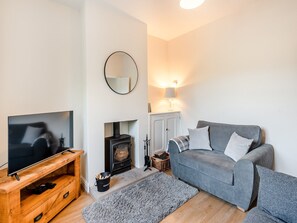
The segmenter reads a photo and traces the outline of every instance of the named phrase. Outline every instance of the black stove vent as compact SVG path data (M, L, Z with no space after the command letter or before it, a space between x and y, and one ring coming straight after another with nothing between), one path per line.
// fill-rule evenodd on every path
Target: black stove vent
M120 122L113 122L113 137L115 138L119 138L120 136Z

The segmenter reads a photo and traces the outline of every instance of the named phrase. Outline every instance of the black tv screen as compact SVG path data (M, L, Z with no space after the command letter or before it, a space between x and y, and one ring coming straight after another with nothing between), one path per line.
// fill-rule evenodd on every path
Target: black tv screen
M56 112L37 114L12 116L8 117L8 175L12 175L23 169L66 150L73 147L73 111L64 111L62 112Z

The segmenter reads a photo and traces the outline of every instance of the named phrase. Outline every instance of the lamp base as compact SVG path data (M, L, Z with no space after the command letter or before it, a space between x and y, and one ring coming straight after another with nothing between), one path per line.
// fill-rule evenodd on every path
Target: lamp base
M168 99L170 104L168 110L169 111L174 111L174 99Z

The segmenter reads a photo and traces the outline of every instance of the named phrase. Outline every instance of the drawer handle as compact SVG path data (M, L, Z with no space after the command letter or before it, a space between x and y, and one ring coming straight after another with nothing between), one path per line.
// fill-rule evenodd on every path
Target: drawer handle
M68 192L64 194L63 197L65 199L69 196L69 192Z
M34 218L34 222L38 222L43 216L43 213L40 213L39 215Z

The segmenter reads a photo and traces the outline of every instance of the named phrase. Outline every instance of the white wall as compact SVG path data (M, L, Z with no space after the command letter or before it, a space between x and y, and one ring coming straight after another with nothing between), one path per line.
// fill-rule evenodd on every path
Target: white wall
M297 53L297 12L297 1L293 0L280 1L276 0L261 0L237 14L230 16L186 34L168 43L170 75L169 80L179 79L180 86L178 90L180 106L182 113L183 132L186 133L188 127L192 128L196 126L198 120L206 120L218 122L242 124L253 124L260 125L266 133L266 141L275 147L275 169L290 174L297 176L297 146L295 138L297 134L297 102L296 98L297 92Z
M135 145L135 157L136 155L135 165L139 167L143 166L143 140L147 131L147 38L146 25L113 8L103 1L91 0L86 0L84 8L84 35L85 51L86 93L86 141L85 145L88 167L87 174L87 180L92 187L97 173L104 171L104 123L129 120L138 120L139 137L137 138L138 145ZM129 53L134 59L138 67L139 73L139 77L138 82L134 90L129 95L119 95L114 93L107 85L104 78L104 64L109 55L115 51L120 50Z
M168 86L172 82L169 77L168 54L168 42L164 40L152 36L148 36L148 101L151 105L152 112L159 112L168 111L169 105L168 101L164 99L164 88Z
M82 133L82 93L83 89L82 80L82 43L81 14L79 10L70 7L59 3L57 1L43 0L28 0L24 1L14 0L0 0L0 7L0 109L0 163L7 162L7 116L18 114L26 114L68 110L74 110L74 146L81 149L83 140Z
M297 2L293 0L280 1L276 0L262 0L236 14L232 15L186 34L168 42L149 37L148 51L149 73L149 97L153 107L160 108L162 93L157 89L151 88L157 83L161 83L166 78L168 82L178 80L178 97L176 101L176 108L182 110L182 124L183 134L187 134L187 128L192 128L196 126L198 120L205 120L228 123L243 124L256 124L262 127L266 135L266 142L272 144L275 149L275 169L290 174L297 176L297 166L295 159L297 152L295 140L297 119L296 117L297 103L295 96L297 92L297 63L296 59L297 45L296 41L297 33L296 27L297 23L297 16L295 12L297 7ZM166 76L158 76L158 72L152 72L167 66L170 68ZM161 61L159 65L154 58L159 56ZM168 49L167 59L165 53Z

